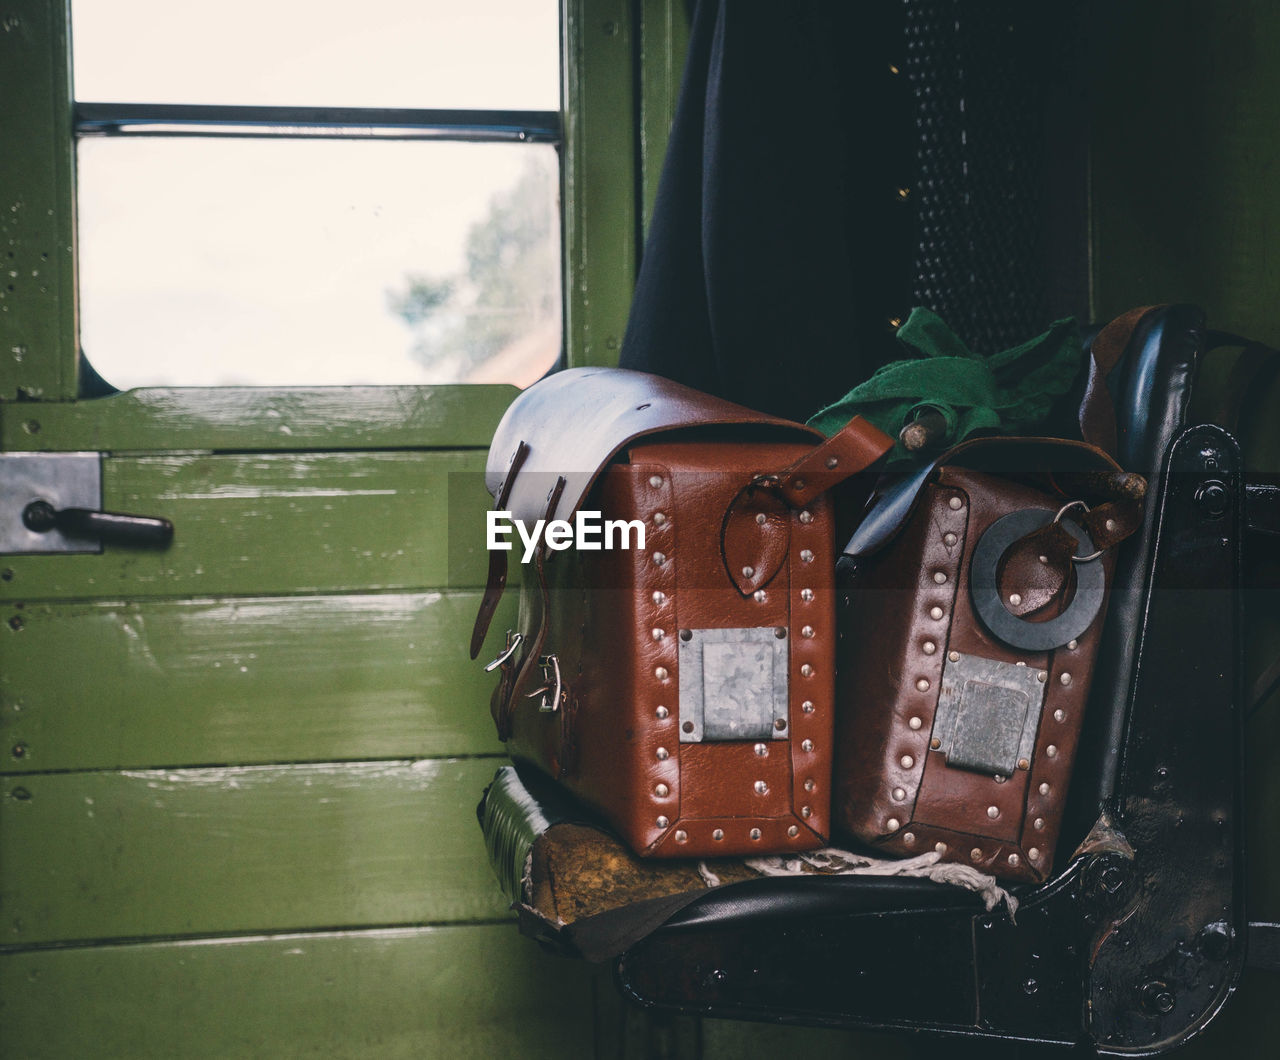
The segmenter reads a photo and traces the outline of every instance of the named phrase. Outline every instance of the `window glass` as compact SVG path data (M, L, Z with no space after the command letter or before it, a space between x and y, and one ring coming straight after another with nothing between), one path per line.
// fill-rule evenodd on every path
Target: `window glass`
M561 344L558 161L554 146L417 141L98 137L81 140L78 156L81 344L96 371L119 389L148 385L311 385L472 381L529 384L553 365Z
M74 72L77 99L88 101L254 105L558 110L559 106L558 3L554 0L231 0L72 0Z

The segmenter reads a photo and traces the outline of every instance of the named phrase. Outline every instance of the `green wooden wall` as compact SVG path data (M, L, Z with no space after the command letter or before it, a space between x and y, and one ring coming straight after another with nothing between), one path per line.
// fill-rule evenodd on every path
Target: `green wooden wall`
M484 565L469 533L486 501L477 473L495 423L514 391L499 387L143 391L77 402L75 248L65 10L56 0L0 0L0 246L18 275L0 300L0 447L9 451L102 451L106 506L171 517L178 535L167 553L0 557L0 1057L521 1056L627 1058L1030 1056L1025 1046L967 1048L924 1039L657 1016L624 1009L605 971L549 956L518 934L487 865L472 811L501 757L486 711L488 681L464 652ZM1277 189L1280 11L1260 0L1230 6L1142 0L1101 11L1095 31L1091 197L1093 296L1098 316L1142 301L1198 300L1217 322L1280 342L1273 242L1280 232ZM567 343L572 363L609 363L616 357L642 230L652 203L688 27L683 0L564 0ZM1251 1055L1280 1033L1275 978L1249 973L1239 998L1186 1056ZM1280 806L1280 781L1259 752L1249 778L1254 912L1280 915L1280 865L1268 829ZM1275 744L1280 710L1257 718L1250 748ZM1277 629L1260 629L1253 666Z

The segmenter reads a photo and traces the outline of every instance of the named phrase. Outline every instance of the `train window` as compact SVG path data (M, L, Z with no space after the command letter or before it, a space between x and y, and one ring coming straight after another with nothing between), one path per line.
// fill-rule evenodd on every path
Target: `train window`
M324 385L534 381L556 361L562 344L559 185L559 5L553 0L368 0L357 8L324 0L228 0L201 5L152 0L73 0L81 345L97 372L117 388L153 385Z

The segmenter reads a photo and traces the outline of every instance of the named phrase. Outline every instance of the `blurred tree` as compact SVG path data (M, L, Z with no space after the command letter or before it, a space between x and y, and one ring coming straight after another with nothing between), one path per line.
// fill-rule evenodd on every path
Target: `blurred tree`
M558 211L554 207L556 195L555 174L531 159L512 188L493 197L487 216L472 226L466 239L466 272L446 277L411 274L401 290L388 292L389 307L414 332L413 354L436 380L462 380L509 348L559 320L560 308Z

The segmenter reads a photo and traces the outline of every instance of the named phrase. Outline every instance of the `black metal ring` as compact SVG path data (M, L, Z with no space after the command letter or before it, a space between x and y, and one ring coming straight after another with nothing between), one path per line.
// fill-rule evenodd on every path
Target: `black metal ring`
M1016 541L1054 521L1054 512L1040 509L1024 509L999 518L985 531L974 550L970 568L970 595L976 613L993 635L1012 647L1029 651L1045 651L1062 646L1079 637L1090 625L1101 609L1105 588L1105 574L1101 564L1076 564L1076 589L1073 600L1062 614L1042 622L1029 621L1013 614L1005 607L997 585L1000 560ZM1069 519L1060 518L1059 522L1073 535L1086 554L1096 548L1085 530Z

